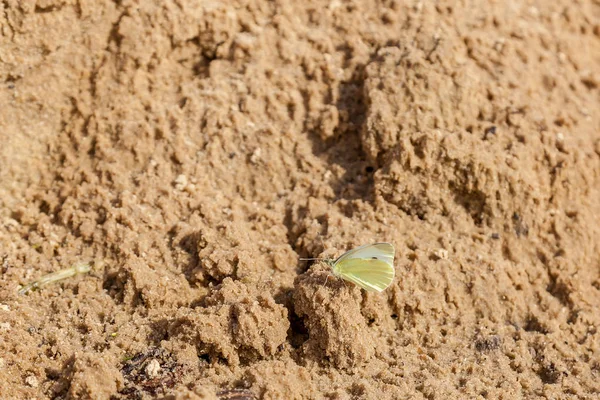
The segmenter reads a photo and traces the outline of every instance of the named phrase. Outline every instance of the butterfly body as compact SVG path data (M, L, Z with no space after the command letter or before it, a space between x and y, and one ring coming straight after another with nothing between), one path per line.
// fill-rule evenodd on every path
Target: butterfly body
M368 291L380 292L386 289L393 281L395 274L393 263L395 250L393 246L389 243L376 243L374 244L364 245L346 252L335 260L326 260L334 275L355 284Z

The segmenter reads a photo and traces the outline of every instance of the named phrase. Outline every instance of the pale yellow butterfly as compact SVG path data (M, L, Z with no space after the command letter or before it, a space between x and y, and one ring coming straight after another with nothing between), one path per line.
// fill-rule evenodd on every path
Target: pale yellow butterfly
M346 252L334 260L324 260L332 269L334 275L357 285L367 291L374 292L380 292L389 287L393 280L395 275L395 271L393 263L395 251L393 245L389 243L375 243L361 246Z

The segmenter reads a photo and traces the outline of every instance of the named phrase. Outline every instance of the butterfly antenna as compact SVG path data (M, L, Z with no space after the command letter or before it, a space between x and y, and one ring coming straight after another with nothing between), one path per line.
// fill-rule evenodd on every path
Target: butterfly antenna
M324 261L322 260L327 260L327 258L323 258L320 257L316 258L299 258L300 261L310 261L319 260ZM322 245L322 251L326 250L325 249L325 246L321 236L322 235L318 234L319 239Z

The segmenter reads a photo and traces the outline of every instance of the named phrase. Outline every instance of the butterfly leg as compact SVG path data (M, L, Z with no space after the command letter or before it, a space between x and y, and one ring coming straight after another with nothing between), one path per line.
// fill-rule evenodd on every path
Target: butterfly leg
M323 287L326 287L327 281L329 277L329 273L326 277L326 279L324 283Z
M346 289L348 286L346 284L344 279L340 279L344 285Z
M329 274L327 274L325 281L323 285L323 287L326 287L327 281L329 277ZM311 301L314 303L314 299L316 295L317 291L316 289L314 293Z

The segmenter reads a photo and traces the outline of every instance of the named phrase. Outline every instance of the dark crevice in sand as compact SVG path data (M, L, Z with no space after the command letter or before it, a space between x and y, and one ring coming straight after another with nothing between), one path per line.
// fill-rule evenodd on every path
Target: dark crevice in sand
M194 232L182 237L177 244L177 246L187 253L189 257L189 262L183 266L182 271L190 285L195 286L198 282L197 274L201 269L201 265L200 258L198 254L198 244L201 237L201 232Z
M462 207L464 208L468 215L470 215L473 221L476 226L482 226L484 222L486 206L486 200L487 196L482 191L471 191L465 190L465 186L461 184L457 185L456 183L451 181L449 184L449 189L454 195L454 201Z
M106 42L107 51L112 42L116 45L117 51L121 48L121 43L123 36L119 32L119 27L122 20L127 14L127 11L123 11L116 19L113 23L111 28ZM115 1L116 6L120 8L120 1ZM89 79L91 79L96 74L92 74ZM96 86L94 84L92 87Z
M62 4L58 5L59 4L51 4L47 6L43 6L36 4L34 10L35 13L42 14L58 12L62 10L63 6Z
M550 282L546 288L547 292L557 299L562 305L572 310L573 305L570 298L571 291L565 282L563 282L560 276L550 272L549 275Z
M535 316L530 314L524 324L523 329L528 332L533 332L540 333L544 335L548 334L549 332L548 328Z
M364 95L364 81L363 74L364 66L357 66L353 71L351 81L340 83L336 97L335 110L340 120L335 122L327 121L322 121L321 124L334 124L333 131L327 136L317 131L310 131L308 136L312 143L314 154L325 160L328 165L342 167L344 171L343 175L331 184L337 199L373 201L373 172L377 167L366 160L366 156L362 148L361 132L366 118L368 105ZM309 106L305 99L305 107Z
M51 388L51 398L59 398L63 396L66 396L69 391L74 372L75 372L75 356L70 356L62 365L61 369L46 368L45 373L49 381L53 382Z

